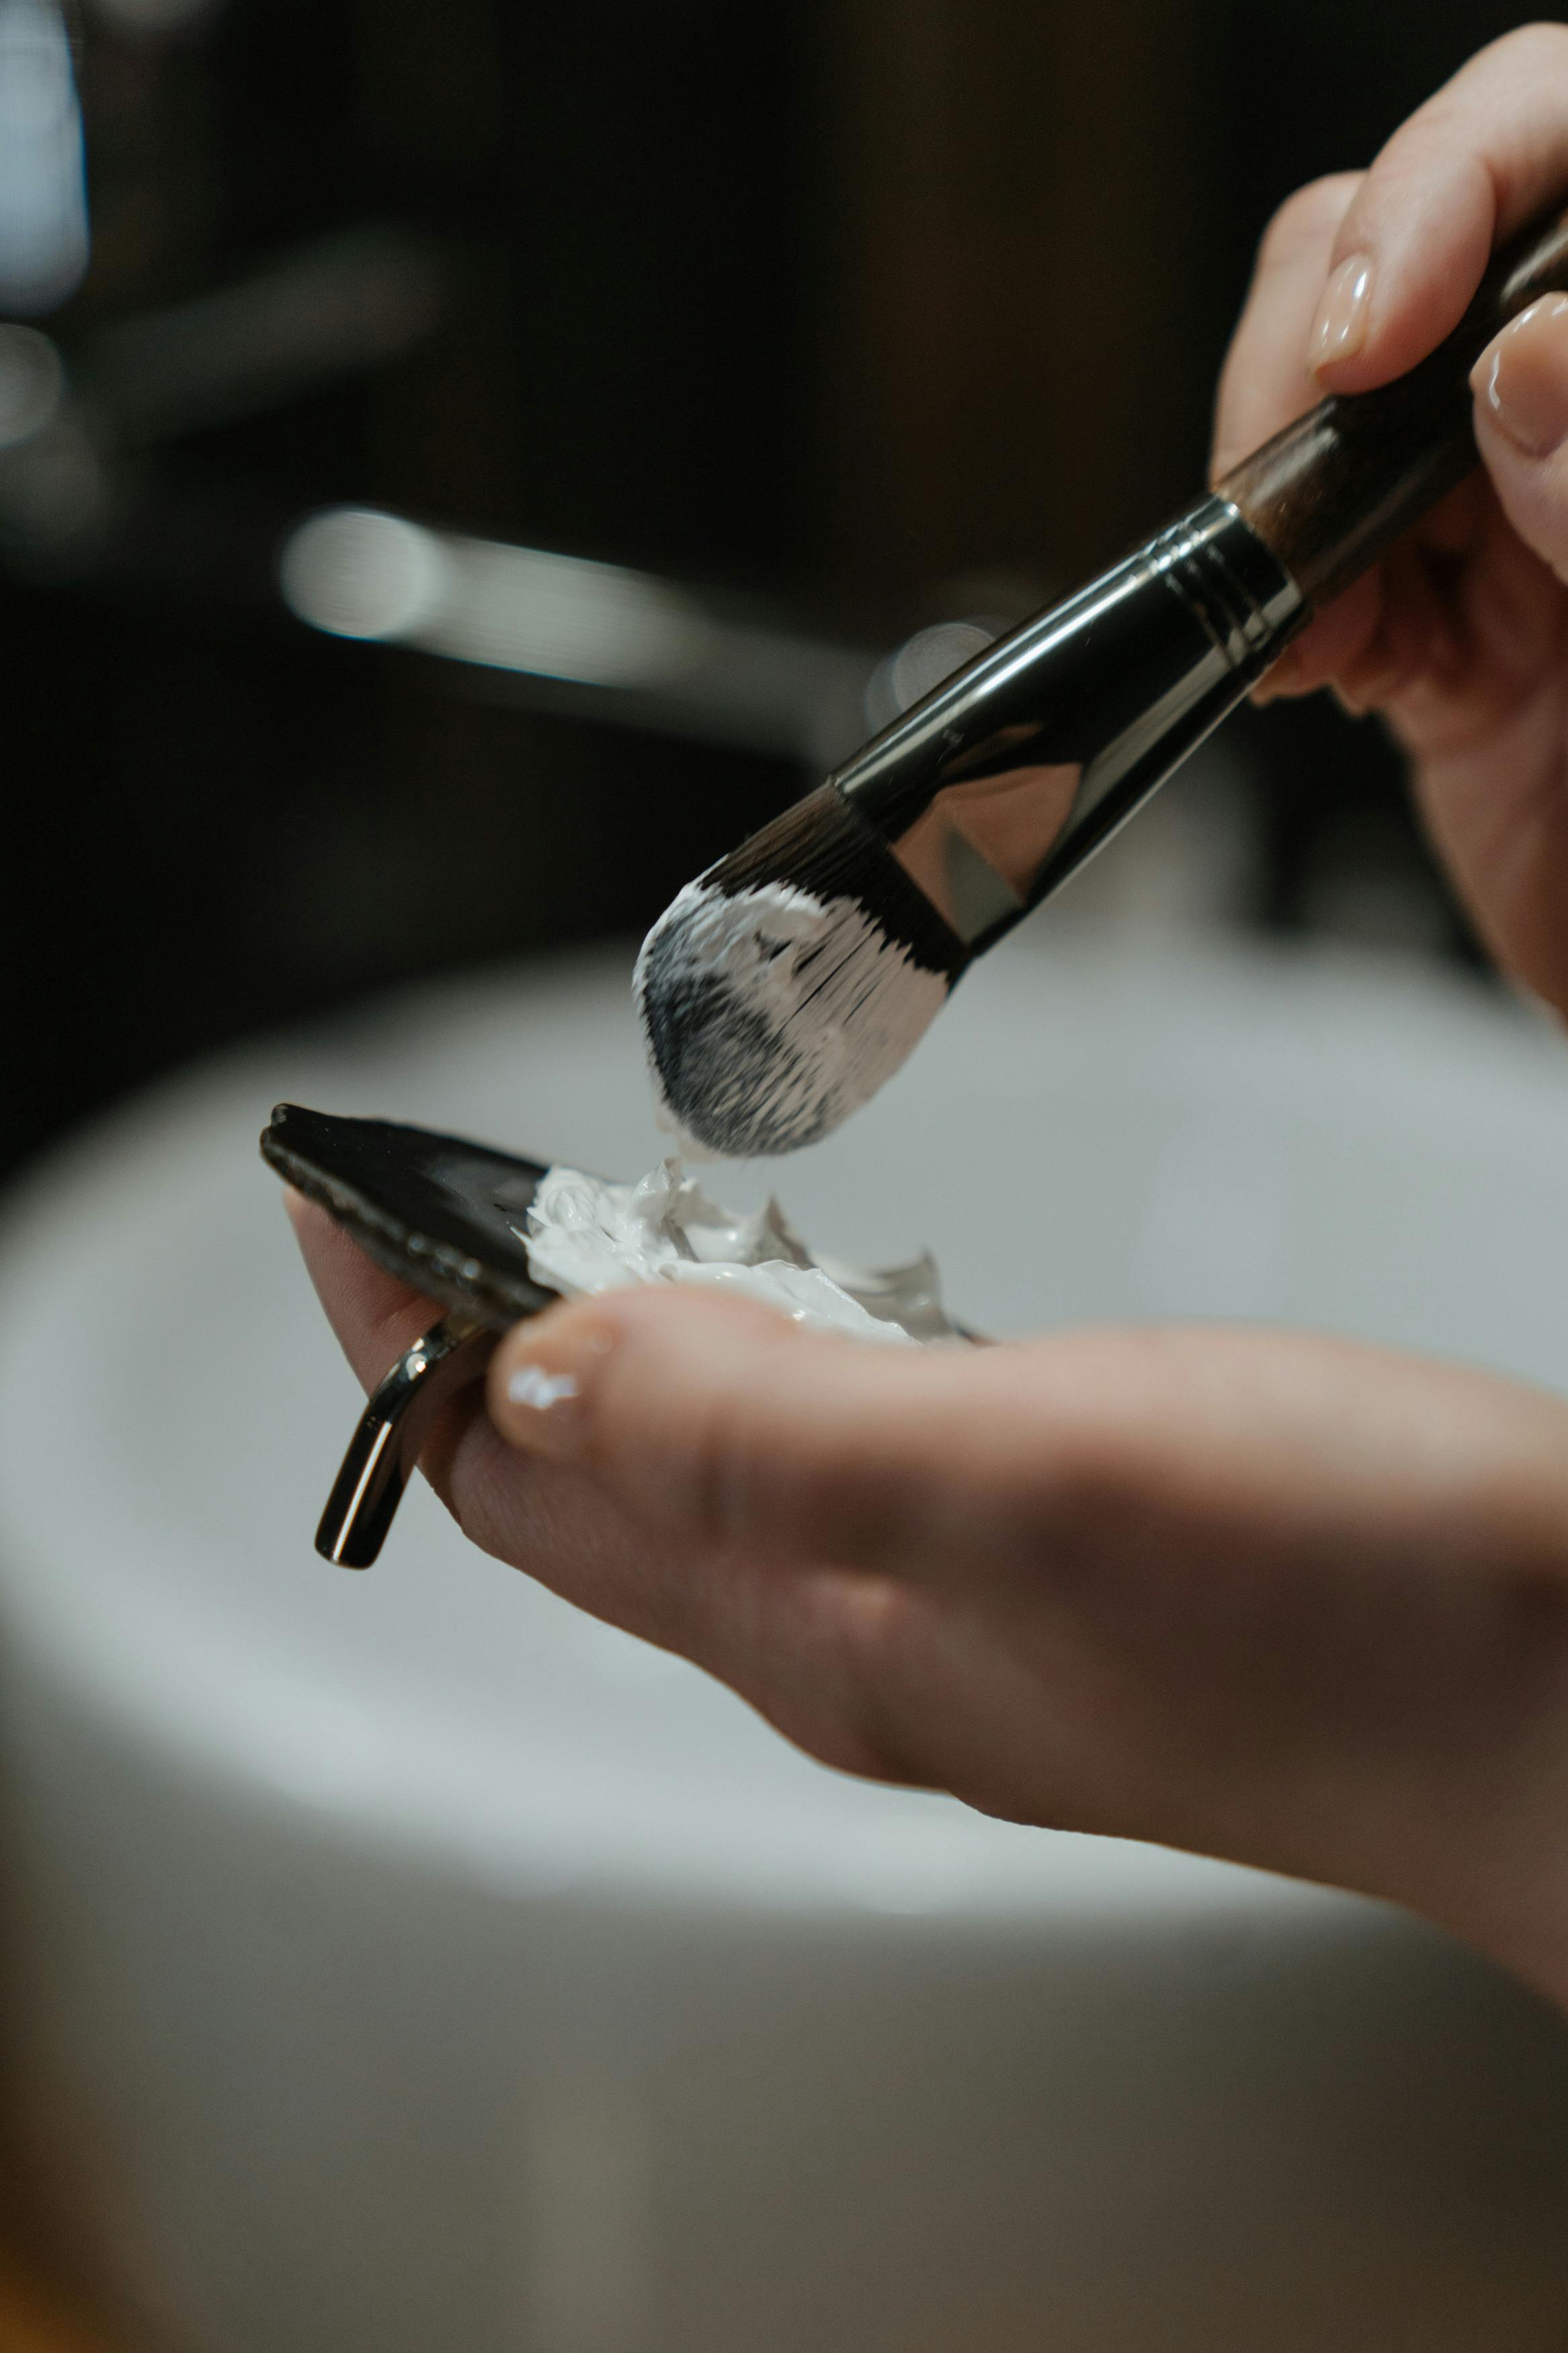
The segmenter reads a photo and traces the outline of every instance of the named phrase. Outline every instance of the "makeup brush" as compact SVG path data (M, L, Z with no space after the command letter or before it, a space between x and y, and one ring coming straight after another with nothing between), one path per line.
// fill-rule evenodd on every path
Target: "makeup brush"
M636 997L667 1123L699 1154L734 1157L785 1153L827 1135L900 1068L967 966L1074 874L1256 684L1317 607L1341 592L1477 463L1468 370L1500 328L1542 293L1568 290L1568 211L1537 223L1496 257L1460 325L1405 378L1361 396L1329 398L1241 463L1201 501L1098 580L988 648L889 727L824 784L685 888L647 936L636 969Z

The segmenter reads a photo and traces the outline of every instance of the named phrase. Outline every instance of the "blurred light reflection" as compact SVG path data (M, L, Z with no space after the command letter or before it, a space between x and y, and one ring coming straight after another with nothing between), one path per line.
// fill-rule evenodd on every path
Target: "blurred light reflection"
M336 375L376 366L419 343L437 322L442 296L440 256L432 240L388 227L367 225L315 241L237 283L99 329L82 351L96 392L111 411L121 445L140 444L246 417L308 390Z
M18 324L0 325L0 449L10 449L31 438L54 420L65 394L65 371L58 349L48 337L37 330Z
M99 449L83 412L74 401L60 353L49 337L35 328L13 323L0 325L0 545L10 569L59 576L79 571L95 551L109 512L110 490Z
M873 733L882 730L994 641L1001 631L977 620L943 621L919 630L880 663L867 687L865 703L868 726Z
M73 291L86 270L89 244L81 123L66 26L58 8L45 0L0 0L0 309L27 316L50 311Z
M339 637L412 646L431 654L592 691L635 695L638 721L662 729L822 762L845 756L864 734L863 702L876 657L727 612L674 584L602 562L438 532L380 511L342 507L319 513L298 525L284 545L279 572L284 601L300 620Z
M285 600L300 618L334 634L370 639L397 639L459 659L599 686L665 683L693 667L707 649L709 635L701 611L678 591L635 573L577 558L429 531L397 517L367 510L340 509L311 518L294 533L283 553L281 575Z

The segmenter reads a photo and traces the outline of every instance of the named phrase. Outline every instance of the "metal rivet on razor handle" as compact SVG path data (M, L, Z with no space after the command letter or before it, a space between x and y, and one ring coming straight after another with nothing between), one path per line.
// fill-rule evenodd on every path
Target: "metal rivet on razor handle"
M315 1537L316 1551L334 1565L357 1569L371 1567L380 1552L437 1412L455 1395L481 1379L500 1335L492 1326L454 1309L401 1355L370 1398L333 1485Z

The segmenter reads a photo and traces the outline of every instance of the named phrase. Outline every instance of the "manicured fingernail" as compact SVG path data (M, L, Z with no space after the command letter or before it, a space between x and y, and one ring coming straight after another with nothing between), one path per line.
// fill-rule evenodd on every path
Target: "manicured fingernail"
M1521 313L1494 341L1471 372L1471 386L1485 411L1522 453L1538 459L1552 455L1568 437L1568 297L1559 294L1543 298Z
M489 1387L490 1415L505 1439L525 1451L556 1459L568 1459L582 1452L587 1432L587 1393L593 1375L613 1345L609 1331L571 1310L556 1309L521 1328L499 1351Z
M1361 350L1367 337L1373 281L1373 264L1368 255L1355 254L1347 258L1332 273L1324 290L1309 337L1309 367L1313 373L1352 357Z

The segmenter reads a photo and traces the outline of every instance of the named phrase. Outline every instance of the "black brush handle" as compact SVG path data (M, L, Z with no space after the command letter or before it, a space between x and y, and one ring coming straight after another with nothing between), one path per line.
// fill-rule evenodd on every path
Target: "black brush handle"
M1468 475L1478 462L1468 376L1476 361L1500 330L1542 294L1568 291L1568 209L1537 220L1494 258L1469 308L1449 336L1408 374L1384 387L1360 395L1331 396L1254 452L1215 485L1216 495L1233 503L1314 605L1328 601L1370 567L1410 523Z
M1568 209L1537 222L1495 258L1464 318L1442 344L1403 378L1365 395L1330 397L1232 470L1208 498L1082 591L998 641L887 729L831 779L850 814L892 853L864 895L931 969L953 974L1068 880L1263 676L1316 607L1345 587L1478 462L1468 373L1498 331L1541 294L1568 290ZM912 885L942 928L919 930L902 912Z

